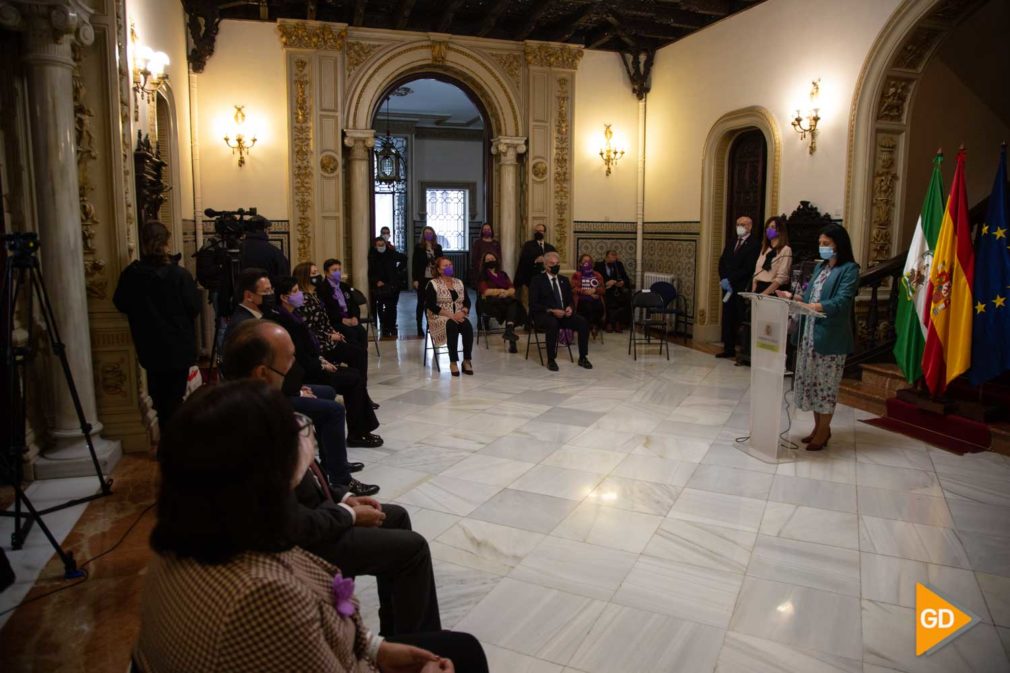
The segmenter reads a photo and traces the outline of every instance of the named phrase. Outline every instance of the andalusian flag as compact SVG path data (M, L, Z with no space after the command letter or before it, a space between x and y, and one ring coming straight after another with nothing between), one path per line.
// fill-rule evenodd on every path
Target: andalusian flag
M972 384L979 385L999 375L1010 368L1010 226L1008 222L1006 149L1005 144L1001 151L995 182L989 200L986 218L978 233L976 252L978 264L978 274L974 286L975 303L974 312L972 363L969 375Z
M964 170L965 152L962 148L957 155L955 172L931 265L927 294L929 312L927 325L928 329L922 364L926 384L933 395L943 394L949 382L970 368L972 336L974 257L970 231L968 207Z
M913 384L922 374L921 364L927 333L927 283L934 252L941 225L944 207L941 168L943 156L938 152L933 161L933 171L906 261L900 288L896 323L897 341L893 351L900 369L907 380Z

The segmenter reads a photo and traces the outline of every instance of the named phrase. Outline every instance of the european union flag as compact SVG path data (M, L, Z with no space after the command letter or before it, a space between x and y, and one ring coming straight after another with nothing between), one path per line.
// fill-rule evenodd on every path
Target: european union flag
M986 218L978 233L976 246L974 290L974 310L972 360L969 377L973 385L979 385L999 375L1010 368L1010 284L1010 228L1007 210L1007 177L1006 144L1001 150L994 186L989 200Z

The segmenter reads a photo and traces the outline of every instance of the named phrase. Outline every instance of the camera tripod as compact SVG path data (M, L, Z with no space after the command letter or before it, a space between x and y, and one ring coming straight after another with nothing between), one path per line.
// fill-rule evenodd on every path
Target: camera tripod
M60 338L48 293L45 286L37 256L39 241L36 233L15 233L2 236L7 253L3 285L3 315L5 334L3 366L10 412L9 446L0 450L0 480L11 483L15 496L13 511L0 511L0 516L14 518L16 527L11 537L13 550L21 549L33 524L37 524L64 564L64 578L69 579L84 576L77 566L72 552L64 550L43 520L43 515L97 499L111 494L112 481L104 476L91 435L92 426L87 422L66 355L66 347ZM33 302L39 302L40 312L53 353L58 357L100 486L100 492L40 510L36 509L22 488L23 474L23 457L27 450L27 368L36 355L33 336ZM23 300L26 314L26 336L21 346L16 346L14 339L14 318L19 297Z

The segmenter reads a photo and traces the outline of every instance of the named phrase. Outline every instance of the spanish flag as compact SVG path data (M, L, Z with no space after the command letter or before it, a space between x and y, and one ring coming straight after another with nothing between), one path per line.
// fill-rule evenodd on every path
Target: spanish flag
M933 395L942 395L950 381L969 369L972 349L974 254L970 229L965 177L965 152L962 148L957 154L955 171L933 257L927 289L928 313L926 317L928 329L922 364L922 368L926 384Z

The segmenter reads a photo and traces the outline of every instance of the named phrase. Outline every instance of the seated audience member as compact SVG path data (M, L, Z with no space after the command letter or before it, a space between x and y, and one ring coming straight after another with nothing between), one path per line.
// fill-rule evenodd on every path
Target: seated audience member
M564 328L578 332L579 366L588 369L593 368L588 359L589 326L585 318L574 313L574 303L571 286L567 278L560 276L560 256L555 252L548 252L544 255L545 271L534 276L530 283L530 314L535 326L546 334L547 366L550 371L558 371L556 360L559 329Z
M372 433L379 425L362 376L356 371L348 367L337 367L325 359L320 352L318 343L302 319L295 315L295 306L292 302L298 303L301 292L296 280L288 275L277 278L279 302L277 310L270 316L286 330L295 346L295 359L306 383L330 386L343 397L347 413L348 435L347 446L373 448L383 445L381 437Z
M303 319L318 343L322 355L333 364L343 363L361 374L367 387L368 363L368 346L350 343L342 333L333 328L319 294L319 288L324 282L323 276L319 274L316 266L311 262L304 262L295 267L293 275L303 293L303 304L295 309L295 314Z
M369 289L374 300L375 310L381 329L382 336L395 338L397 334L397 310L401 287L400 286L402 275L406 267L407 256L394 249L381 237L376 237L373 241L373 246L370 252L368 268Z
M224 339L227 339L232 330L244 321L254 319L261 319L265 313L271 312L275 305L276 300L269 274L262 268L250 268L242 271L238 277L236 289L236 298L238 302L230 318L224 333Z
M380 604L380 631L384 636L441 629L430 552L424 537L411 531L410 518L404 508L394 505L382 505L370 497L356 497L358 484L352 480L350 486L330 483L319 475L314 463L294 491L301 506L296 515L296 543L342 568L349 575L377 575ZM234 357L228 360L239 364L229 371L229 379L248 378L260 379L278 390L282 388L284 379L277 374L294 363L293 347L287 334L277 326L265 322L243 333L243 344L231 347ZM297 412L306 406L304 398L293 398L292 405ZM322 455L322 432L312 415L307 413L315 425ZM317 406L324 404L322 400L307 400Z
M593 260L590 254L582 254L579 259L579 266L572 278L573 296L576 313L584 317L590 325L592 335L595 340L599 328L603 325L605 313L604 298L605 289L602 275L593 270Z
M290 265L289 261L280 248L270 242L267 232L271 224L268 219L259 215L249 217L247 223L248 229L242 241L240 249L240 270L255 268L265 270L271 278L281 275L289 275Z
M751 291L767 295L774 295L775 291L781 289L789 289L790 275L792 264L792 252L790 247L785 217L779 216L773 216L766 221L765 228L765 235L762 242L760 255L757 260L752 281Z
M243 380L203 388L178 410L178 422L169 425L162 436L161 481L151 545L156 553L146 572L140 607L140 632L133 659L144 673L303 671L433 673L459 671L488 672L483 650L473 637L462 633L404 634L385 639L368 631L361 618L352 580L342 569L296 546L290 535L297 505L292 493L314 461L309 425L298 419L281 393L262 382Z
M462 370L464 374L473 375L471 359L473 340L473 329L469 320L470 304L468 295L462 281L454 277L454 268L450 259L440 256L434 263L434 276L425 289L425 303L427 311L428 328L433 346L440 347L448 345L451 375L455 377L459 377L458 358L458 344L461 336L464 356Z
M325 282L318 282L316 286L317 296L321 299L328 316L334 329L344 335L347 342L364 347L367 346L367 333L365 328L360 322L360 307L353 300L351 291L352 287L344 281L342 274L342 264L340 260L330 258L324 262L323 270Z
M165 426L184 399L190 368L197 363L196 331L195 320L202 308L196 284L187 270L179 264L179 256L168 255L170 231L159 221L148 221L141 229L141 258L127 266L120 275L113 299L116 308L127 315L131 333L140 363L147 373L147 388L161 427Z
M607 250L604 261L597 262L595 269L604 279L605 291L606 331L616 330L619 334L625 324L630 324L631 296L631 290L632 282L627 274L624 266L615 250Z
M470 253L471 259L471 283L476 287L480 280L484 266L484 259L490 254L494 256L496 260L500 260L502 255L501 246L500 241L494 237L493 228L489 223L485 223L482 227L480 238L474 239L471 243Z
M294 367L295 359L294 345L285 328L269 320L247 321L236 328L225 342L220 371L225 379L259 378L284 391L294 409L310 418L315 426L322 461L328 484L335 488L346 488L354 495L372 495L380 490L378 486L365 484L351 477L351 473L360 471L365 466L359 462L348 462L345 429L346 414L344 406L335 401L336 391L328 386L302 386L297 377L301 370Z
M480 297L480 305L482 314L493 318L506 327L502 337L509 342L509 353L516 353L518 338L514 331L517 324L525 324L527 318L525 309L516 296L516 292L506 272L499 267L498 257L490 252L484 255L482 268L477 278L477 290Z

